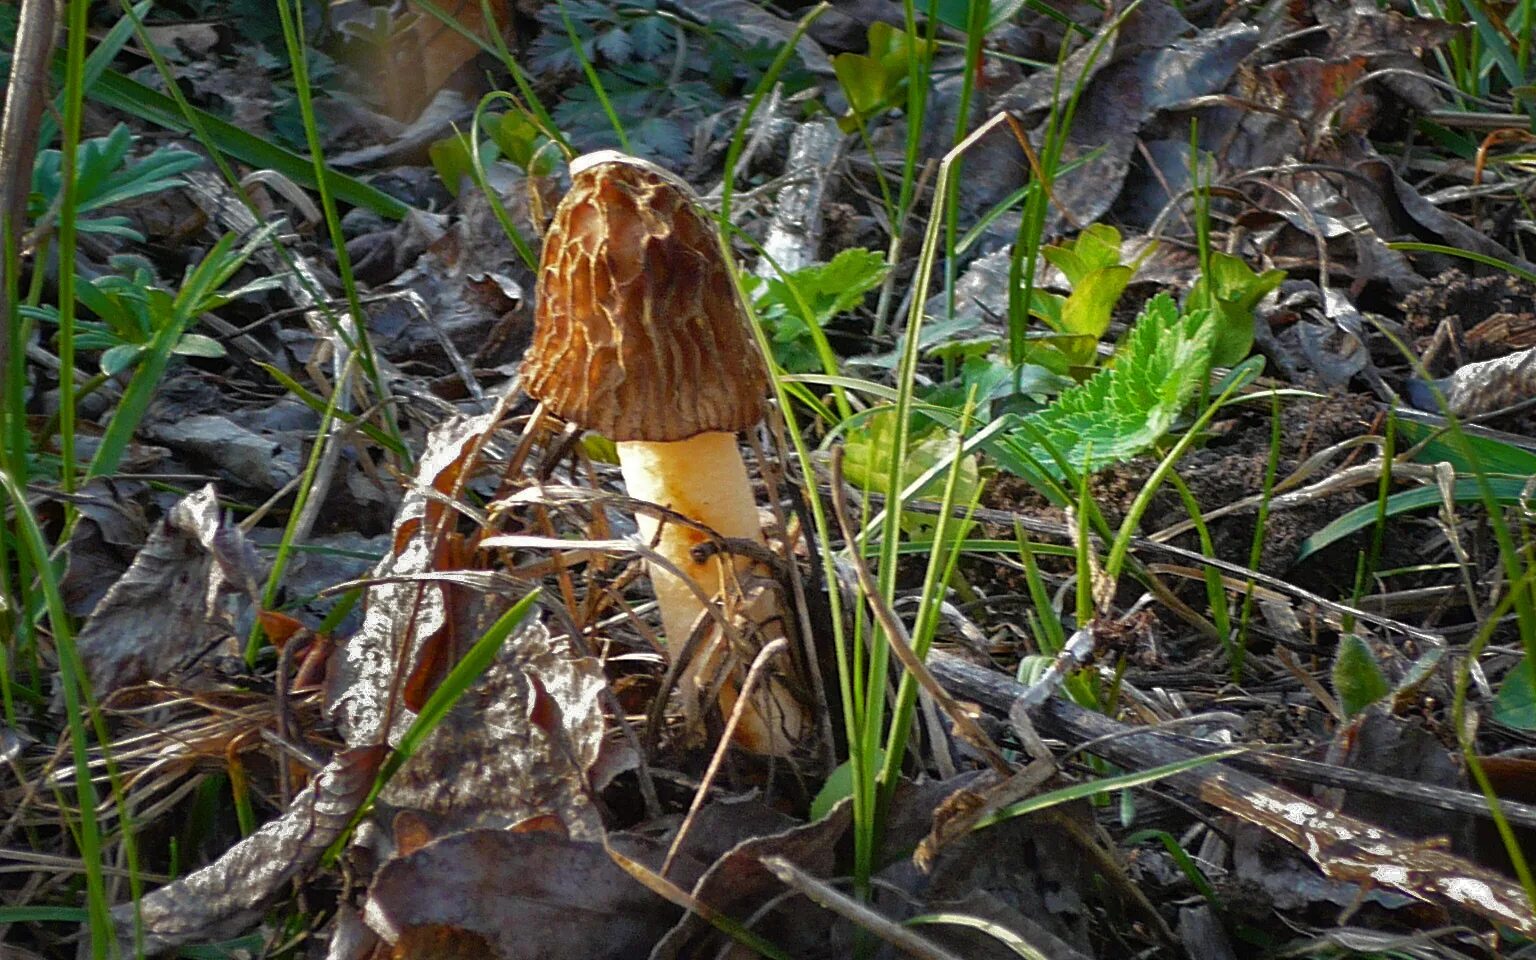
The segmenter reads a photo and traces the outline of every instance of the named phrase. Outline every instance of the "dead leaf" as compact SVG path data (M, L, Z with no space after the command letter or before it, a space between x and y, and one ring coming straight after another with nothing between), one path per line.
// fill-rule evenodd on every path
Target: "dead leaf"
M369 790L385 750L369 747L338 752L295 799L283 816L264 825L257 832L229 849L218 861L143 897L137 904L125 903L112 908L113 921L125 955L134 955L136 920L141 922L145 954L157 954L187 943L223 940L244 932L261 918L267 906L290 890L293 879L303 876L344 829Z
M474 827L509 827L539 816L552 816L576 839L594 839L603 835L601 817L588 794L586 772L598 759L606 724L599 700L605 681L597 662L575 656L564 638L552 638L542 625L533 622L503 646L502 656L464 696L379 795L381 805L411 810L427 817L436 835ZM534 722L539 702L544 701L549 725Z
M228 643L233 637L234 621L230 598L239 593L254 601L260 596L258 584L264 574L261 562L238 528L223 517L214 487L209 485L179 501L155 528L127 571L99 603L76 640L96 698L103 698L124 687L168 676L184 661L206 653L211 641Z
M837 862L837 844L851 821L850 806L844 801L822 820L742 841L720 856L692 889L692 895L717 912L740 920L750 915L784 889L780 881L760 862L762 857L772 855L783 857L818 877L832 876ZM705 946L720 934L696 914L687 914L651 951L650 960L680 960L684 957L713 956L716 951ZM825 924L805 923L801 913L806 905L790 903L775 908L767 917L761 919L761 929L774 932L769 939L792 955L807 955L795 947L815 943Z
M501 830L475 830L440 838L408 856L385 863L370 889L364 915L370 926L392 943L425 926L451 929L457 939L466 935L483 939L495 960L630 960L643 955L675 919L678 910L634 880L613 863L601 844L569 840L547 832L513 833ZM658 863L663 852L657 843L643 842L646 852Z

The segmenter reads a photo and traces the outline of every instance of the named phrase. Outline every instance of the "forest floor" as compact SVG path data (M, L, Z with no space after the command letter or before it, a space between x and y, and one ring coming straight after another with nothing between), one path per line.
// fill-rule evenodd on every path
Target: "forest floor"
M1536 302L1531 3L926 2L174 0L134 5L27 2L0 9L0 51L11 79L0 146L0 212L9 212L0 479L0 960L77 956L412 958L958 957L977 958L1536 958ZM626 497L614 442L529 385L540 301L615 305L631 230L652 238L628 281L663 354L751 370L765 358L766 421L739 434L764 534L735 539ZM721 602L685 637L667 636L654 590L659 523L698 544L682 563L727 572ZM740 358L703 341L688 304L704 303L757 339ZM601 349L568 332L546 337L596 388ZM622 206L621 176L639 177L684 212ZM671 419L685 390L642 383L661 397L628 421ZM572 182L604 198L578 210Z

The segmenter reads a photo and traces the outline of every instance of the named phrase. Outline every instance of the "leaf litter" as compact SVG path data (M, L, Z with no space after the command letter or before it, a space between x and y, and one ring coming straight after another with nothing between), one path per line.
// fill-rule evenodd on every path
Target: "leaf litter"
M119 888L111 919L124 951L159 953L222 939L264 953L337 957L748 955L749 944L796 957L883 950L938 956L1237 956L1291 949L1401 950L1418 956L1496 956L1500 938L1531 937L1530 907L1471 781L1446 707L1457 695L1453 666L1499 600L1488 523L1455 498L1445 461L1399 464L1391 479L1443 491L1434 514L1392 513L1374 589L1352 582L1359 526L1302 565L1294 552L1384 472L1381 412L1400 397L1443 428L1437 394L1504 458L1531 448L1530 284L1453 257L1436 244L1531 270L1513 202L1529 179L1516 157L1507 166L1396 152L1411 110L1446 143L1462 137L1435 55L1467 30L1394 10L1336 2L1245 18L1150 1L1106 11L1069 9L1083 29L1017 11L990 40L998 54L1049 60L1067 50L1062 69L1031 69L1000 55L977 69L978 117L1014 110L1028 147L1005 128L979 144L961 196L966 224L1030 182L1052 113L1076 103L1042 237L1054 241L1097 222L1116 223L1135 269L1108 331L1130 351L1146 339L1151 373L1121 355L1015 441L1029 455L1010 465L1125 461L1089 481L1094 498L1117 523L1152 472L1143 453L1180 420L1213 329L1189 320L1202 266L1191 221L1190 126L1215 188L1219 254L1254 274L1283 269L1290 279L1243 311L1256 317L1255 342L1283 379L1267 382L1315 394L1283 415L1279 458L1266 481L1270 420L1257 406L1222 410L1186 479L1234 597L1255 599L1244 683L1225 683L1206 576L1172 549L1203 549L1171 493L1131 543L1156 613L1077 625L1097 644L1097 664L1030 695L1007 678L1042 659L1038 606L1016 600L1071 569L1043 553L1028 563L968 558L931 666L990 736L1053 761L993 782L974 772L985 764L936 710L886 811L886 851L866 899L847 882L854 819L846 802L809 821L806 812L836 743L810 748L791 763L733 753L717 769L669 709L666 655L655 644L655 616L633 588L648 546L634 540L601 446L559 433L522 398L512 372L531 331L534 278L479 191L443 183L427 170L431 134L482 90L490 60L423 6L338 17L352 54L390 34L431 69L404 86L377 58L327 68L371 72L378 113L327 90L329 150L419 207L399 227L353 212L347 243L372 288L364 314L391 417L354 404L356 339L338 322L334 253L327 237L284 235L285 253L264 249L248 275L281 277L288 285L228 310L237 357L178 361L124 463L182 484L175 494L137 475L36 501L56 533L76 511L63 552L81 659L113 739L90 756L104 785L106 823L178 821L203 797L233 797L259 819L204 833L182 861L146 834L148 893ZM857 371L890 354L864 293L902 297L915 244L886 264L840 245L840 224L887 222L874 195L875 167L889 174L907 138L900 111L873 116L868 147L853 140L808 157L809 187L782 158L793 147L764 131L740 190L739 224L810 275L856 258L877 266L826 292L809 316ZM704 89L723 63L668 23L730 25L732 32L780 45L793 22L733 1L659 13L569 3L586 55L616 88L644 152L665 157L705 193L717 180L737 100ZM219 106L270 137L291 137L293 111L261 43L204 24L157 25L151 35L201 106ZM1495 623L1491 649L1469 668L1483 765L1517 830L1530 830L1529 663ZM957 264L954 309L932 294L934 326L976 357L1007 336L1010 255L1019 214L1003 211ZM337 563L287 568L280 593L266 592L275 521L304 469L326 394L337 385L370 426L390 423L404 448L340 425L300 540ZM4 726L1 843L58 830L56 720ZM165 276L184 266L175 250L191 236L218 237L235 208L224 185L188 174L196 189L155 199L177 216L127 210ZM769 537L809 602L803 622L826 631L804 504L826 478L798 479L760 454L754 472L791 518ZM537 611L488 660L398 769L386 762L413 722L486 630L536 585ZM826 109L847 108L834 79L835 55L860 53L880 4L843 4L797 42ZM1078 535L1071 513L991 474L975 519L995 538L1023 529L1070 546ZM970 829L983 812L1099 778L1247 747L1159 780ZM492 46L570 53L563 26L523 4L489 4L503 26L496 39L470 3L466 25ZM525 240L536 239L561 178L494 164L500 202ZM574 60L551 60L540 91L559 99L581 150L611 145ZM821 363L812 331L792 309L775 320L795 369ZM69 892L31 866L31 886L2 886L5 906L68 902ZM1125 400L1126 417L1146 416L1145 433L1106 428L1092 415L1118 390L1170 396ZM1112 684L1119 699L1115 718L1072 710L1078 681ZM12 924L36 955L70 951L46 924ZM670 49L677 104L643 53ZM250 359L306 385L314 402L296 400ZM283 647L243 657L254 622ZM332 599L361 593L361 610L328 623ZM1041 286L1070 293L1072 283L1041 257ZM255 184L257 208L273 216L284 192ZM85 264L108 270L112 248L82 247ZM1107 598L1122 613L1137 601L1130 581ZM1138 302L1165 321L1156 330L1125 308ZM1530 488L1502 505L1526 518Z

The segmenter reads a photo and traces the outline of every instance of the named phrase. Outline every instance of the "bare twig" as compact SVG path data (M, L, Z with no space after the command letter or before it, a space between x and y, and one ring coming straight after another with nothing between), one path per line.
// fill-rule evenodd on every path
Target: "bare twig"
M21 0L3 118L0 122L0 241L8 234L13 239L16 256L20 257L39 126L48 91L48 69L56 37L58 7L54 0ZM15 305L5 302L4 283L0 284L0 373L8 370L11 338L9 318Z

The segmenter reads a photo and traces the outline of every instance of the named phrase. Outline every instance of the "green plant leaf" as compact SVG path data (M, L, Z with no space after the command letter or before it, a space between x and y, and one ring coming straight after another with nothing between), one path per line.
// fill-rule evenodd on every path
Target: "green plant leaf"
M820 329L832 318L861 304L867 293L880 284L889 270L882 254L861 248L852 248L840 252L828 263L808 265L785 275L762 278L751 275L742 275L742 286L773 341L775 358L787 372L797 373L819 370L832 374L837 371L837 360ZM813 331L807 322L807 312L815 326Z
M918 7L926 14L936 16L941 23L962 33L966 31L971 7L982 0L927 0ZM989 34L1011 18L1026 5L1024 0L992 0L988 9L983 34Z
M187 333L180 340L173 349L174 354L184 356L192 356L208 358L218 358L226 355L226 350L220 342L203 334Z
M1503 724L1525 730L1536 730L1536 665L1530 658L1525 658L1504 677L1494 704L1493 718Z
M308 159L232 125L209 113L193 108L193 114L216 148L253 167L274 169L301 186L313 189L316 185L313 166ZM103 104L179 133L194 133L193 129L175 100L110 69L104 71L87 93L91 98ZM325 175L328 186L337 199L393 219L403 219L410 209L408 205L350 176L327 168ZM56 80L62 78L62 54L55 57Z
M909 61L914 57L927 58L931 46L926 39L911 36L892 24L877 20L867 28L868 54L842 53L831 58L834 72L849 103L850 113L839 122L846 133L856 128L860 122L894 105L905 95Z
M114 376L132 367L145 350L144 345L136 344L119 344L104 351L100 359L100 365L101 371L109 376Z
M858 486L890 495L886 488L890 474L896 423L894 409L884 408L874 412L864 424L849 431L846 438L844 468L849 481ZM900 488L904 489L924 473L952 455L954 444L949 434L942 430L931 430L911 440L901 471ZM956 501L967 501L979 482L979 469L974 457L966 457L957 487ZM941 474L936 476L916 494L918 498L936 498L942 494L946 477Z
M878 60L868 56L852 53L842 53L831 57L833 70L853 113L860 118L871 116L880 110L892 97L888 87L885 74Z
M126 161L135 138L125 124L119 124L106 136L83 141L76 159L76 198L73 212L79 231L116 235L139 241L145 239L121 216L86 218L81 215L179 186L182 182L177 175L202 164L204 159L195 153L175 148L161 148L132 163ZM47 223L61 214L58 206L62 189L62 154L57 150L39 151L33 167L29 212L39 223Z
M532 176L546 176L554 169L557 152L547 148L552 144L533 120L519 112L507 112L498 118L488 117L485 125L502 155Z
M1114 265L1091 270L1073 289L1062 308L1060 323L1063 332L1077 335L1059 345L1074 364L1085 366L1092 365L1098 340L1108 328L1114 307L1130 280L1133 272L1129 266Z
M1188 302L1191 306L1212 305L1221 323L1212 357L1213 366L1232 367L1246 358L1252 347L1254 336L1254 309L1260 300L1285 280L1285 271L1269 270L1261 274L1254 271L1241 259L1218 251L1210 251L1210 275L1200 277L1192 287Z
M1122 238L1118 230L1106 224L1092 224L1083 230L1070 245L1050 245L1041 248L1040 253L1049 262L1061 270L1073 289L1092 271L1120 265L1121 259Z
M1380 701L1391 692L1391 687L1375 657L1361 638L1352 633L1341 636L1332 671L1332 685L1346 716L1353 717L1369 706Z
M853 761L849 760L838 765L831 773L812 801L809 812L809 821L814 822L825 818L838 803L853 794ZM883 765L885 754L884 749L876 748L874 761L872 765L876 770Z
M1339 517L1305 540L1300 546L1297 561L1302 561L1328 545L1374 524L1378 515L1378 503L1372 502L1360 506ZM1384 515L1388 517L1441 504L1442 497L1438 486L1424 486L1392 495L1386 501ZM1528 478L1494 475L1487 477L1490 490L1496 502L1502 505L1517 505ZM1452 501L1458 503L1482 503L1482 492L1475 477L1458 477L1452 484Z
M1038 474L1042 468L1051 479L1060 480L1067 474L1051 452L1059 452L1068 469L1089 471L1139 455L1164 436L1207 378L1216 326L1205 309L1182 314L1170 296L1161 293L1148 302L1119 349L1111 367L1102 370L1087 381L1062 393L1050 407L1026 417L1013 416L1018 426L999 435L989 448L1001 465L1044 488L1051 486Z
M1458 474L1469 475L1476 472L1470 459L1462 453L1462 447L1443 430L1416 421L1400 420L1397 427L1404 446L1413 446L1428 440L1414 458L1414 462L1430 464L1445 462L1450 464ZM1506 442L1463 431L1463 437L1482 470L1491 474L1536 475L1536 454Z
M466 183L472 183L474 179L474 163L471 153L471 140L467 134L456 133L434 142L428 146L428 156L440 180L452 195L457 197ZM482 167L487 166L494 161L499 148L495 142L487 141L481 144L480 156Z

